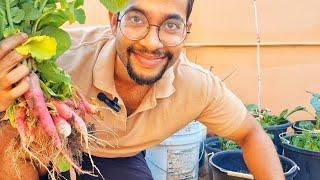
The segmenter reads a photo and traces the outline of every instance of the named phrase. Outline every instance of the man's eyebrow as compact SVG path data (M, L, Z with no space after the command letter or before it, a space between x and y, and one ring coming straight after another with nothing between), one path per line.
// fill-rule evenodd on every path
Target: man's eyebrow
M184 21L184 17L183 19L179 14L171 14L166 16L165 16L164 20L173 19L180 20Z
M136 6L132 6L130 7L124 11L122 15L119 16L121 16L125 14L130 11L135 11L141 13L146 16L147 15L146 11ZM173 19L185 21L183 17L182 17L178 14L168 14L170 15L166 15L163 19L165 21L169 19Z
M145 11L144 10L139 8L135 6L132 6L130 7L124 11L122 15L125 14L130 11L136 11L141 13L145 15L146 15Z

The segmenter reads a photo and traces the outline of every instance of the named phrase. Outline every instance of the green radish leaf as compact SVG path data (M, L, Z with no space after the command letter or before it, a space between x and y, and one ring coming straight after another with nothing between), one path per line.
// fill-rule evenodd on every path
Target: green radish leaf
M83 9L79 8L81 9L76 9L74 12L75 17L76 21L78 21L80 24L84 24L86 19L85 13Z
M84 5L84 0L75 0L74 5L75 10L76 9Z
M66 159L62 156L59 156L54 163L57 168L58 168L61 173L64 172L69 171L71 166L70 165Z
M56 55L51 59L56 59L68 49L71 45L71 39L68 33L61 29L51 26L47 26L41 31L41 35L46 35L55 38L55 39L57 43L57 48Z
M65 11L60 10L59 11L50 13L50 14L46 16L39 22L38 29L41 29L45 27L46 26L50 26L59 27L63 25L67 20L68 22L68 16Z
M31 34L32 26L30 21L28 20L24 20L21 24L20 26L21 30L22 31L28 34Z
M114 13L116 13L120 11L125 8L126 5L128 4L129 0L100 0L101 3L109 10Z
M20 32L20 30L16 28L14 28L8 27L4 29L3 34L3 35L5 38L11 36L16 33Z
M61 0L59 1L60 3L62 8L64 9L68 8L68 4L67 0Z
M10 0L10 7L12 7L16 6L19 2L19 0Z
M9 121L11 125L11 126L15 128L16 126L15 127L15 122L14 117L16 109L16 105L14 104L10 105L10 106L6 111L6 115L9 119Z
M22 55L29 55L29 54L34 58L35 58L37 62L41 62L45 60L47 60L51 58L55 55L56 55L56 50L57 44L55 39L51 37L47 36L36 36L29 38L23 45L16 48L16 51Z
M6 18L6 14L5 13L1 8L0 11L0 40L3 39L3 32L7 24Z
M24 20L35 20L39 17L40 17L41 14L38 9L35 9L32 3L25 3L21 5L22 10L26 13L25 14Z
M12 9L11 7L11 13L13 22L17 24L19 23L24 19L25 15L25 11L24 11L21 9L17 7L13 7Z
M67 74L52 61L45 61L43 62L38 64L38 70L40 73L41 79L45 82L51 81L54 82L58 83L63 82L67 84L71 83L71 79L69 75Z

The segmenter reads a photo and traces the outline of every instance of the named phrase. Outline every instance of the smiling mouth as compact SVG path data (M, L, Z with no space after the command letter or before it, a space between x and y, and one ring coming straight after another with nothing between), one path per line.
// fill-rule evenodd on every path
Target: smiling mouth
M134 57L142 67L149 68L154 68L161 64L161 63L167 59L166 56L156 56L153 54L146 53L142 53L135 51L133 51L132 54Z

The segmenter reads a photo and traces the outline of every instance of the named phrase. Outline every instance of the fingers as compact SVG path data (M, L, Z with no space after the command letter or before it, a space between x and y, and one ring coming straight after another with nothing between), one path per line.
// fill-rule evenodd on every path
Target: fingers
M0 90L6 89L7 88L11 86L19 81L25 77L29 74L31 70L25 65L20 65L7 74L1 77L0 75Z
M9 91L10 98L11 96L14 100L15 99L21 96L26 92L28 91L29 87L29 80L27 77L25 78L21 81L20 81L18 85Z
M1 60L0 61L0 76L6 74L14 67L19 63L26 59L27 57L28 56L23 56L19 54L19 53L14 50L8 54Z
M27 34L23 33L18 33L1 41L0 42L0 59L2 58L11 51L19 45L23 43L27 40L28 37Z

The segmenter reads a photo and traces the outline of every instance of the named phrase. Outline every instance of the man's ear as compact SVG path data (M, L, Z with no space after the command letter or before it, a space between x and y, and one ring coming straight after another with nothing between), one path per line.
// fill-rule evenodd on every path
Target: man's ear
M109 14L109 20L111 27L113 35L117 34L116 33L118 21L117 22L118 14L115 14L111 12L107 13Z
M187 33L190 34L191 32L192 22L193 21L189 19L187 23Z

